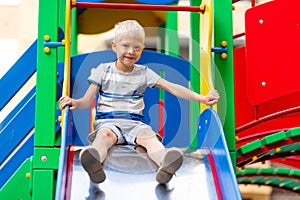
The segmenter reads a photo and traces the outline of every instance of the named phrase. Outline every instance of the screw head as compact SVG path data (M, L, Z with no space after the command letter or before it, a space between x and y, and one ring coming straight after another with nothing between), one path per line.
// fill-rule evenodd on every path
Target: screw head
M50 53L50 48L49 47L45 47L44 50L44 51L46 54Z
M222 52L221 57L223 60L227 58L227 53L223 53Z
M26 178L29 179L31 175L28 171L25 175Z
M47 156L43 155L42 157L41 155L41 160L42 162L46 162L47 160Z
M44 35L44 40L46 41L50 41L50 36L48 35Z

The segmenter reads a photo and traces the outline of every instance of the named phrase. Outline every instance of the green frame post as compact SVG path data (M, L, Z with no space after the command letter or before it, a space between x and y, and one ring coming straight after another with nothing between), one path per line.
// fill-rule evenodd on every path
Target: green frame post
M166 43L165 48L167 54L170 55L178 57L180 53L179 41L178 32L178 15L177 11L167 11L166 14L166 19L165 42Z
M197 93L200 93L200 13L192 12L191 11L190 16L191 39L190 42L190 77L190 86L193 91ZM197 148L197 121L198 117L200 114L200 104L197 102L191 101L189 102L190 118L189 122L190 132L190 137L191 141L190 144L190 148L194 149ZM201 0L191 0L190 2L191 6L200 6L201 2Z
M71 38L71 53L70 51L71 56L79 54L78 53L78 34L77 17L77 8L72 8L72 25L71 36L74 36L72 37Z
M76 8L72 8L72 25L71 36L74 36L72 37L71 38L71 56L79 54L78 53L78 44L77 37L78 33L77 22L77 10ZM66 14L65 12L66 8L66 4L65 0L59 0L59 26L64 32L65 30L65 18ZM60 47L58 49L58 62L64 62L64 56L65 52L64 48Z
M58 42L58 30L59 26L64 32L65 24L65 17L66 1L62 0L55 0L51 1L40 1L39 4L38 40L37 58L36 101L35 125L34 146L33 164L32 191L32 199L53 199L55 194L56 177L55 177L59 162L60 148L55 146L58 138L56 131L56 125L57 121L56 117L57 103L57 64L64 61L64 47L51 48L49 53L44 52L44 36L47 35L50 37L50 42ZM72 41L73 43L72 55L77 54L77 26L73 26L73 34L76 33ZM72 9L72 21L76 23L76 9Z
M35 200L41 200L39 199L47 200L53 200L54 198L53 192L55 187L55 183L52 181L49 180L54 180L55 176L54 178L55 175L53 170L37 169L33 171L33 184L32 199Z
M55 4L54 1L39 1L39 20L38 24L39 30L38 34L37 65L36 92L35 134L34 142L35 146L54 146L55 135L56 101L56 82L57 60L57 49L51 48L48 54L44 52L44 36L49 35L51 41L57 41L58 33L58 3Z
M216 78L216 88L219 92L221 97L218 104L218 113L223 124L224 131L232 161L235 167L235 153L236 149L235 128L234 101L234 80L233 57L233 46L232 13L232 0L223 0L221 4L219 0L213 0L214 12L214 47L220 47L222 41L226 41L228 51L226 59L222 59L218 54L215 54L215 61L217 69L220 74L220 79Z
M37 58L36 98L35 125L34 144L33 167L32 180L33 178L32 191L32 199L41 199L50 200L54 198L55 172L59 158L59 153L57 153L57 148L55 148L56 130L56 92L58 52L56 48L51 48L49 53L44 53L44 36L47 35L50 37L50 41L56 42L58 39L59 11L59 0L54 1L39 1L38 41Z
M58 27L60 27L64 32L65 26L65 15L66 1L64 0L58 0L59 2L58 19ZM57 55L58 53L57 58L58 62L64 62L64 48L60 47L58 48L57 49Z

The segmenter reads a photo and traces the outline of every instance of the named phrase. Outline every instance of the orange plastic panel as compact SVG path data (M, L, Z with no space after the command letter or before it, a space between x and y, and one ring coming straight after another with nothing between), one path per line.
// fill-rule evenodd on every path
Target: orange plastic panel
M251 105L257 105L270 100L300 91L300 5L299 0L291 0L287 1L283 0L275 0L250 9L246 13L246 28L246 56L247 90L248 100Z

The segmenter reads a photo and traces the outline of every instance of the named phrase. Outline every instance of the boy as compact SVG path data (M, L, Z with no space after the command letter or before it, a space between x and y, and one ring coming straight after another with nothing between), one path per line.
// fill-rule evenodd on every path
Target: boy
M157 172L156 179L160 184L165 184L169 182L175 173L183 163L183 154L179 149L175 148L166 149L160 141L157 135L150 126L144 123L142 112L144 108L143 94L147 86L161 88L180 98L198 101L207 105L212 106L218 102L219 96L218 91L210 91L207 96L200 95L182 86L170 82L162 78L150 69L142 65L135 64L139 59L144 48L145 32L139 23L134 20L127 20L120 23L115 26L115 35L112 44L112 48L117 56L117 61L109 63L102 63L93 71L88 79L90 85L83 97L79 99L75 99L65 96L60 99L60 110L69 104L70 110L77 109L84 109L89 108L97 93L100 95L97 104L96 120L94 124L95 131L89 135L89 140L91 144L83 149L80 154L80 160L83 167L87 172L92 182L96 183L100 183L104 181L106 177L103 168L103 163L107 156L108 150L115 144L122 144L139 145L145 148L150 159L154 161L159 167Z

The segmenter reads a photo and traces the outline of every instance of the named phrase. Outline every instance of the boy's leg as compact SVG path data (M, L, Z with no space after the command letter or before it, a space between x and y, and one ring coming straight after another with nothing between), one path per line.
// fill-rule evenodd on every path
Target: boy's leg
M147 151L149 157L158 165L160 165L161 161L166 149L165 148L163 144L158 140L156 134L150 129L144 128L146 129L142 129L138 134L136 138L136 143L139 145L143 146Z
M91 145L92 147L96 148L99 154L100 158L100 162L103 163L107 156L108 151L113 145L117 143L117 137L115 133L109 128L101 128L97 133L95 138Z
M150 129L142 129L138 134L136 139L136 143L146 148L147 152L149 156L159 167L158 171L157 172L156 179L159 183L164 184L168 183L171 179L177 170L179 169L183 162L183 155L181 151L179 149L175 148L166 149L163 145L158 139L155 133Z
M94 140L92 144L83 149L80 154L80 160L83 167L87 172L89 175L92 182L96 183L100 183L104 181L106 177L103 168L103 163L107 156L107 153L110 147L117 142L117 138L115 134L108 128L103 128L99 130L99 131L96 135Z
M181 166L183 162L183 155L181 151L177 148L169 148L171 149L167 149L164 155L157 173L156 176L156 180L161 184L165 184L169 182L172 178L175 173Z

